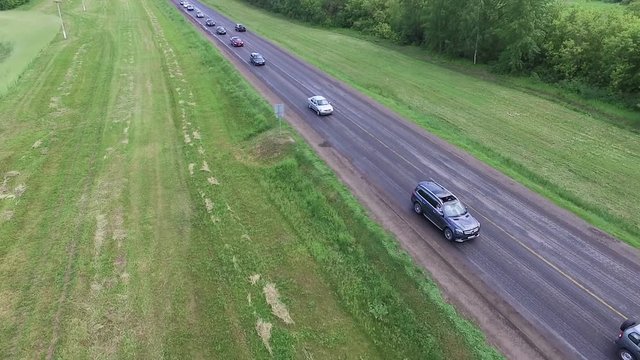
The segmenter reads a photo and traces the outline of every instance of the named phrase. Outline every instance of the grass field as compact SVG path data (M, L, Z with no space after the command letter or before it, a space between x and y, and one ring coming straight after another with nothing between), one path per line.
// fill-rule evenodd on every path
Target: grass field
M171 358L230 359L283 358L326 359L346 358L497 359L501 356L487 345L479 330L459 317L451 306L444 303L436 287L396 248L395 241L367 218L362 208L301 139L286 128L277 133L270 106L256 94L210 44L199 35L167 1L89 1L89 11L83 14L78 1L64 7L69 26L69 41L58 36L28 68L0 105L0 358ZM53 14L52 1L39 1L33 10Z
M412 47L384 46L349 35L346 31L335 32L303 25L246 5L238 0L205 0L233 18L246 24L250 29L270 39L336 77L352 85L382 103L450 142L461 147L529 187L576 213L602 229L637 247L640 243L640 145L638 134L640 127L640 115L627 112L607 112L607 107L592 116L578 104L555 101L553 94L540 94L539 88L515 86L516 82L495 81L493 76L483 76L471 70L472 75L430 62L428 53ZM617 119L621 114L625 114L625 119Z
M59 19L55 16L33 11L16 11L4 11L0 12L0 98L5 93L8 87L16 81L18 77L46 45L52 40L60 26Z

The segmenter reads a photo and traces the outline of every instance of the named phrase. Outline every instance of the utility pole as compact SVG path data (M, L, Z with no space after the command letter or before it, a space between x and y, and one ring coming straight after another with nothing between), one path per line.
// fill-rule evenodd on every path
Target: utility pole
M64 39L66 40L67 38L66 31L64 25L64 23L62 19L60 5L61 0L54 0L55 4L56 3L58 11L62 26L63 34Z

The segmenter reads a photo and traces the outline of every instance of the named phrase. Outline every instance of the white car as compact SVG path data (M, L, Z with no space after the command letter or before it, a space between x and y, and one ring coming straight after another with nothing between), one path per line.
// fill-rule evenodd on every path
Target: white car
M200 11L198 11L196 15L197 18L204 18L204 14Z
M333 108L327 99L322 96L313 96L308 99L308 108L314 111L318 115L328 115L333 112Z

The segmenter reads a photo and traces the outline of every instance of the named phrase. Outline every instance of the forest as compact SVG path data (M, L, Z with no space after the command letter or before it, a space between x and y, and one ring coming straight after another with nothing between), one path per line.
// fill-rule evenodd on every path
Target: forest
M0 11L5 10L13 9L14 8L29 2L29 0L0 0Z
M426 47L436 52L467 59L471 62L489 64L494 71L504 73L529 74L548 82L561 84L578 92L588 89L593 93L624 100L625 103L638 108L637 97L640 93L640 0L624 0L604 6L586 6L587 2L564 2L553 0L243 0L259 7L296 19L324 26L349 28L402 44L411 44Z

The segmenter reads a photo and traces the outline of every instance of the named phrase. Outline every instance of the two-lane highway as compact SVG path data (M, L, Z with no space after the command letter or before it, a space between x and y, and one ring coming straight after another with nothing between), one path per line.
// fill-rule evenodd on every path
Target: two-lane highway
M240 36L245 42L244 48L234 48L227 52L238 57L251 72L301 116L372 185L372 189L420 231L425 242L444 242L442 235L427 221L421 221L412 211L409 195L418 181L433 178L455 193L483 225L480 237L465 244L450 244L451 259L465 264L463 270L482 280L477 286L486 286L496 293L511 307L530 322L543 336L561 345L566 353L581 359L611 359L615 356L613 344L619 325L625 317L640 317L640 258L637 251L605 235L574 215L560 208L393 113L289 53L253 33L251 24L246 24L248 32L238 33L234 31L234 22L197 1L190 2L206 16L199 19L174 1L178 9L230 49L230 36ZM336 111L331 116L319 117L307 109L306 98L313 95L323 95L332 102ZM267 59L266 67L254 67L249 62L250 52L259 52ZM204 27L205 18L211 18L227 29L228 35L216 35L214 27ZM559 354L545 354L552 359Z

